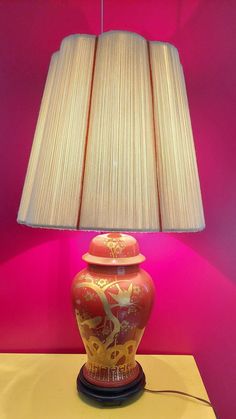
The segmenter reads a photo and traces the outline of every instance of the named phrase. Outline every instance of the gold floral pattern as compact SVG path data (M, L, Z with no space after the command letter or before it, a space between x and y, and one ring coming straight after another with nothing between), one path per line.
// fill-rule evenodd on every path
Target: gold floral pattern
M121 330L124 331L128 331L130 329L130 325L128 321L127 320L123 320L121 324Z
M108 237L110 238L106 238L104 242L107 247L109 248L111 256L114 258L117 258L118 256L125 247L126 246L125 241L125 240L120 238L116 238Z
M133 288L133 292L136 294L140 294L141 291L140 286L136 285L134 285Z
M138 310L136 306L135 305L131 305L128 309L128 314L133 313L137 313Z
M94 299L94 297L92 293L87 291L85 295L84 296L84 297L86 301L90 301Z

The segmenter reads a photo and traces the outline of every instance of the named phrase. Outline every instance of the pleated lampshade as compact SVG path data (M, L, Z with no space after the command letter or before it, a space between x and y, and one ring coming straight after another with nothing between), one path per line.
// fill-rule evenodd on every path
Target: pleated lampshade
M170 44L159 42L149 42L137 34L112 30L99 36L73 35L64 39L59 50L52 56L40 110L18 216L18 222L33 226L67 229L145 231L196 231L204 228L204 216L186 90L182 68L176 48Z

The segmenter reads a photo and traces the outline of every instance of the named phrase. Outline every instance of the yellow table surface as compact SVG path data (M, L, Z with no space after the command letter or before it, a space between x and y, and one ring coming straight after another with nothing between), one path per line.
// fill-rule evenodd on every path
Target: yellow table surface
M102 407L93 402L89 403L80 398L76 389L76 377L81 367L86 360L86 355L66 354L0 354L0 419L122 419L128 418L143 419L159 418L164 419L211 419L215 418L212 408L202 403L180 395L168 394L156 394L144 392L140 398L131 403L117 407ZM200 397L208 399L208 397L195 362L193 356L157 355L139 355L135 358L142 364L146 377L146 386L151 389L171 389L184 391Z

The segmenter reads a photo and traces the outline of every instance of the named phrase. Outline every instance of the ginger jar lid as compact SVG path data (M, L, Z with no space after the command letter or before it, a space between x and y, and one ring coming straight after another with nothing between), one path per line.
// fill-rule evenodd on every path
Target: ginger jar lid
M123 266L139 264L145 260L145 258L139 251L139 246L137 240L133 237L128 234L114 233L102 234L93 238L90 244L89 248L89 252L83 255L82 259L88 263L98 265Z

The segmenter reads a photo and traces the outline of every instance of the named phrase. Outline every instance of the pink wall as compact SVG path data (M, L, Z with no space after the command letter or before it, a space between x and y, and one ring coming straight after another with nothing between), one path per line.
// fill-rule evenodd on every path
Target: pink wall
M236 2L228 0L171 0L160 1L154 0L105 0L105 30L120 29L135 31L148 38L172 42L179 50L185 71L206 216L207 228L202 234L137 234L142 252L148 257L144 266L154 278L157 290L157 297L151 320L140 347L140 353L189 353L195 355L210 396L222 419L234 419L236 408L235 396L236 374L236 338L235 329L236 319L235 260L236 238L235 209L236 205L235 182L235 85L235 40ZM57 49L62 38L71 33L99 33L99 1L74 0L8 1L1 0L0 5L0 32L1 146L0 180L1 184L0 227L1 231L0 272L0 351L69 352L80 352L83 348L76 329L70 302L70 289L71 277L82 267L81 256L86 250L93 233L44 231L16 225L16 216L43 88L51 53Z

